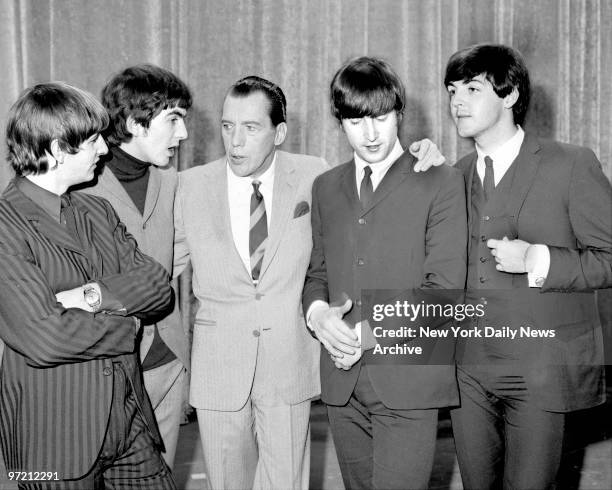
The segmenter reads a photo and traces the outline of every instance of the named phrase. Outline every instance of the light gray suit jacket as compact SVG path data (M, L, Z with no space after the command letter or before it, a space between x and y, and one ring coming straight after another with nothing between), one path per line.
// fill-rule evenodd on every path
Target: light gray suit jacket
M173 208L178 179L176 170L172 168L159 169L151 165L144 214L140 212L121 184L109 168L103 168L95 185L82 189L83 192L103 197L109 201L126 227L128 231L137 241L139 249L157 261L171 274L173 263ZM157 324L161 338L188 370L189 368L189 355L188 340L183 328L177 300L174 311ZM145 329L142 343L150 347L152 329Z
M270 230L259 281L255 286L235 247L230 220L225 157L203 166L195 167L180 173L175 212L176 241L175 246L175 275L181 272L190 258L193 266L193 292L199 303L194 325L190 403L196 408L228 411L239 410L248 399L253 381L259 342L266 341L266 352L273 353L273 358L265 360L273 366L271 384L277 395L287 404L299 403L320 394L319 363L319 343L310 336L304 322L301 304L301 295L312 246L310 205L312 183L315 177L328 168L327 162L320 158L277 151Z

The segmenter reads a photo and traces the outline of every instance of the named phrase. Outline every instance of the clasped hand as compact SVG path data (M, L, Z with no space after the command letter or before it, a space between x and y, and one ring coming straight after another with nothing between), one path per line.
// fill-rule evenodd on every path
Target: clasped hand
M343 320L344 315L352 308L352 302L348 298L343 305L315 309L311 314L311 324L314 332L318 339L323 345L328 352L336 367L340 369L348 370L358 361L361 356L361 348L359 340L355 330L349 327L347 323Z

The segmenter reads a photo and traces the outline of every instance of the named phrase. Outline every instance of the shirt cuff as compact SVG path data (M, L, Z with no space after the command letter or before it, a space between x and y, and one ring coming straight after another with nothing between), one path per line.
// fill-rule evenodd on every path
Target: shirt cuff
M313 327L311 324L311 316L314 310L325 309L329 308L329 304L322 300L316 300L311 303L308 309L306 315L306 323L308 328L313 332Z
M533 244L528 247L525 256L525 265L528 275L528 279L529 287L542 287L548 274L550 266L550 253L548 247L542 244Z

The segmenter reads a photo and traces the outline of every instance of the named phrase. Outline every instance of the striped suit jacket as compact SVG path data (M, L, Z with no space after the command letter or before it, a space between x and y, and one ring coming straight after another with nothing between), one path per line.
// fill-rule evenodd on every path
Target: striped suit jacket
M113 362L121 362L135 393L139 406L155 442L161 444L152 410L143 386L135 346L138 322L133 318L159 314L171 307L172 297L168 274L161 266L138 250L135 241L126 231L110 204L105 200L75 192L71 194L79 229L84 231L92 249L84 251L53 218L20 191L18 178L9 183L0 200L0 336L6 345L0 377L0 441L8 471L57 471L60 479L77 478L87 473L95 462L103 442L109 417L113 386ZM80 286L91 280L99 281L120 300L126 309L126 316L103 313L93 314L75 308L65 309L55 300L55 293Z

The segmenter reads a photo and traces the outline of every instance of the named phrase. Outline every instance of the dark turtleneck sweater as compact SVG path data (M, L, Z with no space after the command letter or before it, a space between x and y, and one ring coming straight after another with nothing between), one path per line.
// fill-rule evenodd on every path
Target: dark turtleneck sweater
M105 165L115 176L124 188L142 215L144 212L150 172L149 168L151 164L138 159L134 157L117 147L112 147L111 151L112 155ZM154 338L150 348L141 364L144 371L152 369L166 364L177 358L164 342L159 334L157 326L155 326L154 333Z

